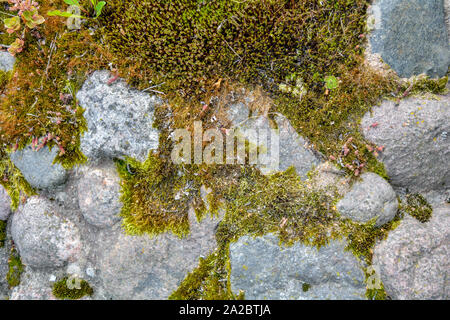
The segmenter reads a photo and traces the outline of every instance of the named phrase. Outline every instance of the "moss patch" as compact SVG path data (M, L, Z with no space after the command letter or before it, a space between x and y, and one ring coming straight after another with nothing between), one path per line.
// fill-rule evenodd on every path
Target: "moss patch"
M60 280L56 282L53 286L52 292L55 297L62 300L77 300L82 298L85 296L91 296L94 292L88 282L82 279L69 279L69 277L65 277ZM67 282L73 280L74 284L74 288L68 288ZM79 284L79 289L75 287ZM74 283L78 281L80 283Z
M13 248L11 251L10 256L8 261L9 269L8 274L7 272L6 278L10 288L20 285L21 275L24 271L24 265L23 265L20 257L17 251Z
M406 197L406 203L401 208L407 213L421 222L424 223L428 222L431 219L433 210L431 206L422 195L418 194L408 194Z
M311 285L307 283L303 283L302 286L303 293L304 292L308 292L311 287Z
M0 220L0 248L4 247L6 238L6 229L7 225L6 221L4 221Z

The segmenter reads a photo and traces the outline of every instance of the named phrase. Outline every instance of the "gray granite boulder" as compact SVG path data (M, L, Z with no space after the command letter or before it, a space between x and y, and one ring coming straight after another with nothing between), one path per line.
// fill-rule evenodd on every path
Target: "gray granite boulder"
M51 272L44 270L39 270L28 268L26 268L25 272L21 276L21 280L20 284L12 289L11 293L10 300L56 300L52 293L52 289L54 282L52 279Z
M445 19L444 0L376 0L371 9L375 20L375 29L370 37L372 51L380 54L384 61L388 64L402 77L406 78L424 73L432 77L442 77L446 75L450 62L450 50Z
M270 234L262 237L254 238L246 236L240 238L237 242L230 245L230 252L231 274L230 278L232 291L236 294L243 290L246 299L305 300L322 299L364 299L366 290L364 274L357 259L349 252L344 250L346 246L345 241L331 241L329 245L320 249L297 243L290 247L280 247L279 240L275 235Z
M374 252L373 263L380 271L380 276L388 295L395 299L408 300L412 299L429 300L443 299L447 301L450 297L450 279L449 275L450 265L450 205L433 209L433 217L428 223L422 223L409 216L405 217L398 228L390 232L388 239L376 245Z
M120 220L119 215L122 205L120 201L120 180L114 162L106 162L100 165L85 167L82 169L83 173L78 181L78 201L81 212L88 223L100 228L111 226Z
M0 220L5 221L7 220L11 212L11 200L9 196L3 186L0 185Z
M398 201L396 197L396 193L387 181L378 175L370 172L361 175L361 180L355 183L350 191L337 203L337 208L342 216L346 217L358 222L365 223L375 219L375 226L381 226L390 221L395 217L398 209Z
M24 264L38 268L63 266L65 262L76 260L82 246L78 228L61 214L60 210L48 200L44 198L34 196L28 199L26 204L20 205L17 211L13 216L11 222L11 234Z
M368 140L385 149L380 154L379 159L384 163L392 185L396 187L408 188L411 193L422 192L433 190L447 190L450 185L450 171L448 163L450 156L450 109L450 96L441 96L439 100L428 100L416 98L403 99L397 107L394 102L386 101L379 106L375 106L372 113L367 113L362 120L361 124L364 135ZM374 128L372 124L378 124Z
M321 163L308 142L296 132L286 117L280 114L276 114L274 118L274 124L271 124L268 118L262 115L251 117L247 106L242 102L229 106L228 111L228 117L234 127L237 136L242 136L252 144L258 146L260 154L267 158L266 162L258 162L258 166L264 174L268 174L285 171L292 166L296 169L298 175L305 179L307 178L307 173ZM274 139L278 139L278 143L273 144ZM278 132L273 132L274 128L278 128ZM265 132L266 136L261 135L261 132Z
M50 150L47 146L37 151L33 150L31 146L28 146L23 149L11 153L10 158L14 164L21 172L25 178L30 184L33 187L39 189L48 189L53 188L64 183L67 177L67 171L58 163L53 164L54 161L58 153L58 148L54 147Z
M14 57L7 51L0 51L0 70L5 72L12 71L15 63L15 57Z
M108 299L167 299L173 291L177 289L181 282L199 263L199 257L209 255L216 247L215 228L220 220L207 217L199 224L196 219L195 214L192 210L189 217L191 226L190 235L185 238L181 239L171 234L162 234L152 239L148 235L140 236L127 236L119 229L112 234L110 230L102 231L96 243L98 254L97 270L102 283L103 296Z
M77 96L80 106L86 109L84 114L88 125L88 130L81 139L81 150L90 160L95 160L101 157L114 158L121 158L128 156L135 158L140 161L146 160L150 150L157 149L159 144L159 131L153 127L155 106L162 103L162 100L155 96L129 88L123 80L119 79L111 83L107 83L114 77L107 71L96 71L86 80L82 88L78 91Z

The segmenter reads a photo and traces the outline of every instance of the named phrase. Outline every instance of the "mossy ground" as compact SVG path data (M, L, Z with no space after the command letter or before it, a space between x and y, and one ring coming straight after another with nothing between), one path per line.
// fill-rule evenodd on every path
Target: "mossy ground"
M14 248L12 248L8 262L9 268L9 270L6 276L6 279L8 283L10 288L20 285L21 275L24 271L24 266L18 253Z
M88 282L82 279L74 280L76 279L69 279L69 277L64 277L55 283L53 286L52 292L55 297L62 300L77 300L82 298L85 296L91 296L94 292ZM79 281L79 289L75 287L69 288L67 284L69 280L73 282Z
M163 96L169 103L156 112L156 125L161 131L160 148L143 163L130 159L117 161L122 183L124 229L131 234L157 234L170 231L181 237L189 232L187 210L192 203L200 219L208 212L199 192L202 185L212 189L209 199L212 214L216 214L220 206L224 204L226 213L217 231L218 250L200 262L199 267L190 274L172 297L189 299L238 298L230 291L228 279L228 245L244 234L258 235L275 231L287 244L299 240L318 247L326 244L329 239L347 236L350 250L370 263L374 241L384 238L400 219L380 228L357 224L340 218L334 206L337 199L322 192L308 190L292 170L266 178L250 166L174 166L169 157L172 146L168 137L174 128L190 128L195 119L210 123L217 107L212 98L237 87L265 91L273 103L271 111L280 112L287 116L299 133L310 140L316 149L346 170L349 175L357 176L364 170L373 171L388 179L384 166L377 159L377 147L365 141L359 130L359 121L367 111L384 97L400 100L408 95L426 92L443 93L447 78L436 81L425 79L406 84L396 77L380 74L366 65L362 58L366 36L366 12L369 1L363 0L276 0L232 1L173 0L131 1L109 0L100 19L86 22L80 31L70 32L63 23L64 19L46 17L46 24L27 34L25 50L20 54L12 75L0 77L5 95L0 102L0 169L2 181L17 206L21 194L32 192L19 172L7 159L8 151L28 145L33 139L50 135L56 138L48 143L60 147L61 152L57 160L68 168L86 160L79 148L79 138L87 126L74 95L90 71L107 68L126 78L131 85ZM41 2L41 12L65 8L63 0ZM326 88L325 79L330 76L338 79L337 88ZM202 113L202 101L210 106L208 112ZM2 41L13 41L4 33ZM379 297L383 294L370 294Z

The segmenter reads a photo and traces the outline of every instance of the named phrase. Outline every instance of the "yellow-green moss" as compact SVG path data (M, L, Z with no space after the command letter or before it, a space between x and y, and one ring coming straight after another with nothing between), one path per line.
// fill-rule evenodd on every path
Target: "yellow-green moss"
M394 219L382 226L378 227L375 226L375 221L371 221L365 224L360 224L348 219L343 222L343 233L347 236L349 243L347 250L349 250L357 257L363 258L366 262L371 265L373 253L373 249L377 241L385 240L387 237L390 231L394 230L399 224L403 217L403 213L399 210Z
M308 292L311 287L311 285L307 283L303 283L302 286L302 291L304 292Z
M9 268L9 270L6 276L6 279L8 283L10 288L20 285L21 275L24 271L24 265L23 265L20 257L16 250L12 248L8 262Z
M406 197L406 203L402 204L402 209L407 213L418 220L423 223L427 222L431 219L433 210L432 207L422 195L418 194L408 194Z
M122 192L121 199L123 203L121 214L123 218L123 227L127 233L137 235L147 234L154 235L165 232L170 231L181 237L189 234L188 205L187 199L182 191L184 186L183 179L177 179L176 168L156 155L150 154L148 159L143 163L130 159L123 161L118 160L117 163L119 174L122 179ZM177 194L180 194L181 200L175 200Z
M198 267L188 274L179 287L168 299L175 300L227 300L242 299L242 295L235 296L226 285L228 280L227 270L225 268L227 255L221 254L223 253L218 250L205 258L200 258Z
M3 149L2 151L0 144L0 184L5 188L11 199L11 209L16 210L20 202L22 196L32 195L36 193L23 176L19 169L13 164L9 157L9 153Z
M72 289L67 286L67 282L73 280L68 277L65 277L60 280L56 282L53 286L52 292L55 297L62 300L77 300L82 298L85 296L92 296L94 292L88 282L82 279L76 279L76 281L79 281L80 289L72 288Z
M368 287L366 291L366 298L369 300L388 300L389 298L385 290L384 285L381 281L381 279L379 279L379 287L377 288L370 288ZM371 277L378 276L380 275L375 275L372 273L367 272L367 269L365 269L365 274L366 282L371 281Z
M4 246L6 238L6 228L7 226L6 221L4 221L0 220L0 248Z

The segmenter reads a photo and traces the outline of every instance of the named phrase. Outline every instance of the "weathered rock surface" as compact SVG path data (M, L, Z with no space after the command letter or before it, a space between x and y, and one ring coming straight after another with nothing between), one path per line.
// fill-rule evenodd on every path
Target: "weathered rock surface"
M386 180L374 173L364 173L361 177L362 180L355 183L350 191L337 203L337 208L342 215L351 219L362 223L366 223L373 219L376 219L375 226L381 226L390 221L395 217L398 209L398 201L394 190Z
M446 23L447 27L447 31L449 44L450 46L450 0L444 0L445 14Z
M214 230L219 221L215 219L207 218L198 224L194 213L190 212L191 234L186 238L180 239L170 234L163 234L151 239L147 236L137 237L124 235L119 228L112 239L109 231L102 234L107 240L98 239L99 260L98 265L99 275L102 280L106 298L119 299L167 299L170 295L179 285L189 272L197 266L199 257L208 255L216 247L215 234Z
M52 287L54 283L51 281L50 276L51 273L47 271L35 270L28 268L27 267L25 271L21 276L21 280L20 284L12 289L11 293L10 300L56 300L52 293Z
M380 107L373 107L373 114L368 113L364 117L361 124L364 135L370 141L385 148L379 158L384 163L393 186L408 188L410 192L424 192L432 190L447 190L450 185L450 173L448 162L450 155L450 121L450 96L443 96L438 100L429 100L414 98L403 99L397 107L394 102L388 101L383 102ZM379 125L375 128L370 126L375 123Z
M228 117L237 130L238 137L240 134L251 143L259 147L259 152L264 154L266 161L259 161L258 166L264 174L270 174L276 172L282 172L293 166L301 178L306 179L307 173L320 164L320 160L313 152L311 147L305 139L300 136L292 126L287 118L280 114L276 115L274 120L278 131L274 132L269 120L265 116L249 117L249 111L247 106L243 102L229 106ZM267 134L264 136L260 133Z
M88 124L88 130L81 139L81 149L86 156L92 160L96 160L101 157L114 158L121 158L128 156L135 158L140 161L146 160L149 151L158 147L159 143L159 131L153 127L153 118L156 105L163 102L155 96L129 88L124 81L118 80L108 85L108 80L114 77L107 71L96 71L87 79L82 88L77 94L77 98L81 106L86 109L84 115Z
M9 290L8 289L8 284L6 280L6 276L8 272L9 268L8 263L10 247L8 241L6 241L3 247L0 247L0 300L4 300L8 295Z
M24 264L30 266L39 268L48 267L60 267L66 262L76 259L81 250L81 244L79 232L77 228L71 221L67 220L49 200L39 197L32 197L23 205L19 206L18 210L12 217L11 231L12 237L16 245Z
M371 8L375 22L375 29L370 37L372 51L380 54L384 61L388 64L402 77L406 78L424 73L432 77L442 77L446 75L450 61L450 54L443 0L377 0Z
M230 245L231 278L231 287L234 293L239 293L240 290L244 291L246 299L360 299L364 299L366 290L364 282L364 275L355 257L349 252L344 251L345 243L340 241L332 241L327 247L323 247L319 250L297 243L290 247L280 247L278 238L273 234L255 238L245 236Z
M394 299L425 299L442 299L447 300L450 296L450 280L449 276L450 264L449 256L450 250L450 205L434 209L432 219L428 222L423 224L409 216L405 217L398 228L390 233L387 240L383 241L376 246L374 252L373 264L378 266L386 292Z
M0 220L5 221L7 220L9 216L11 211L11 206L10 208L11 202L11 200L9 196L3 186L0 185Z
M5 51L0 51L0 70L3 71L7 72L13 70L14 65L15 63L15 59L9 52Z
M100 165L83 168L83 172L81 177L78 182L78 201L80 209L84 217L90 224L100 228L111 226L120 220L119 215L122 205L120 201L120 179L118 175L117 170L113 162L106 162Z
M31 146L28 146L23 149L12 153L10 156L11 161L19 168L25 178L30 184L32 186L39 189L46 189L53 188L64 183L67 177L67 171L58 163L52 164L58 153L58 148L54 147L50 150L47 146L38 151L34 151Z

